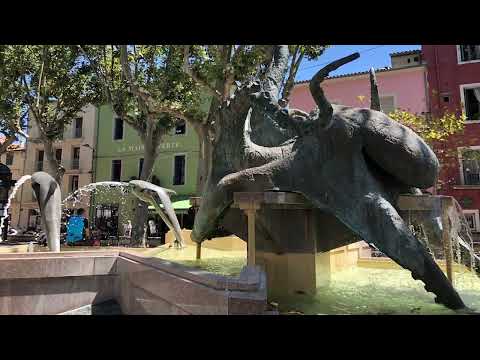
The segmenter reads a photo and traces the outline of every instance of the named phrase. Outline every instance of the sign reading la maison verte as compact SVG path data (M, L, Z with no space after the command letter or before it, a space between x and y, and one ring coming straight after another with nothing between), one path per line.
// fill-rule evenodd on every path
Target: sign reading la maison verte
M143 152L144 150L144 145L131 145L129 146L121 146L117 148L117 152L119 153L132 152ZM159 147L162 150L171 150L176 149L180 146L178 142L173 142L175 143L161 143Z

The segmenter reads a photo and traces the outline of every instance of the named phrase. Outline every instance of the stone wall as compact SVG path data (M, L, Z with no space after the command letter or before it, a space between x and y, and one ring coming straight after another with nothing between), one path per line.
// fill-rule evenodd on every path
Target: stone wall
M245 267L238 278L222 276L191 268L156 258L146 258L125 252L111 251L93 251L91 252L49 253L27 253L0 254L0 314L59 314L85 306L104 302L113 299L119 303L124 314L135 315L195 314L199 315L212 314L230 315L235 314L263 314L266 310L266 276L258 267Z

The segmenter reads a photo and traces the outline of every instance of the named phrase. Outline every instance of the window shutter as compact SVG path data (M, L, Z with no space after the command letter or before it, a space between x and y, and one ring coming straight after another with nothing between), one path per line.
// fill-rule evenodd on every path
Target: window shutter
M395 111L394 102L394 97L392 96L383 96L381 97L380 98L380 102L382 110L385 114L388 114L394 111Z

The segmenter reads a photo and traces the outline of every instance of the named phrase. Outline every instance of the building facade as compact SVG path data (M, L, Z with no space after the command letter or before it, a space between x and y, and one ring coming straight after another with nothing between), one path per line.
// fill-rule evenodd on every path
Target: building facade
M377 69L376 73L381 103L383 111L387 113L399 109L415 113L425 113L427 109L426 76L426 67L421 63L420 50L391 54L392 68ZM370 90L369 71L354 73L326 78L322 84L322 88L326 96L332 103L361 108L370 108ZM291 94L290 106L309 112L316 106L309 90L309 81L304 81L296 84Z
M413 113L440 116L447 110L458 115L465 114L467 119L464 131L450 138L435 149L441 163L439 183L437 190L439 194L454 196L461 205L476 241L480 241L480 220L479 216L480 202L480 45L423 45L421 50L417 50L391 54L392 67L376 70L382 110L387 113L397 109L405 110ZM370 92L369 73L365 72L349 74L327 78L322 84L323 90L332 103L358 107L370 107ZM306 82L297 83L292 93L291 106L307 111L312 110L315 106ZM462 155L467 150L471 151L468 157ZM446 158L447 154L454 153L453 157Z
M427 86L431 113L435 116L441 116L445 110L466 116L466 125L464 131L460 134L453 136L443 145L445 150L454 154L453 161L449 161L449 166L442 167L440 178L442 184L438 193L454 196L464 209L466 217L477 241L480 241L480 221L479 217L480 201L480 45L422 45L422 55L427 67ZM474 152L467 155L467 151Z
M114 115L110 106L104 105L99 108L98 131L96 143L95 166L95 182L112 181L126 182L139 178L143 162L144 147L138 135L134 129ZM196 187L199 145L198 138L193 128L187 123L183 123L172 130L161 142L159 154L155 162L151 182L161 186L175 191L177 195L171 196L177 213L185 213L189 207L188 198L196 194ZM114 235L123 235L124 231L123 227L129 219L133 219L135 200L134 195L126 195L119 189L112 187L97 190L94 197L95 211L92 215L93 224ZM181 201L185 206L177 206Z
M61 183L62 200L79 188L92 182L93 164L93 152L96 136L96 126L98 113L96 107L88 104L72 123L65 127L62 140L56 141L54 145L56 156L66 170ZM37 171L44 171L53 174L55 170L49 168L44 151L44 146L40 138L39 130L34 121L29 121L29 138L25 147L25 159L24 174L32 174ZM30 186L23 186L21 190L22 205L20 211L19 227L23 229L37 228L40 224L40 218L37 204ZM84 197L74 206L70 201L65 204L66 209L77 207L89 208L90 198Z
M0 163L7 165L10 169L12 173L12 179L17 181L24 175L25 155L25 149L24 144L13 144L8 148L6 153L0 155ZM19 224L20 218L20 213L22 197L21 191L18 191L16 195L12 200L11 205L8 211L9 215L9 226L17 229ZM0 143L2 140L0 138Z

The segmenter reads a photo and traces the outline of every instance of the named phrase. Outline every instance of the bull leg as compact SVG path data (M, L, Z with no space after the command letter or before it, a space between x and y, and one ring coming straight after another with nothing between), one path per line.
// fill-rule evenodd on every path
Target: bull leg
M455 310L466 307L460 297L446 277L422 244L415 238L393 206L384 198L378 195L370 194L363 197L352 210L337 216L348 226L353 229L357 229L360 236L368 241L373 243L384 253L400 265L412 272L412 278L424 281L426 290L433 293L437 296L435 301Z

